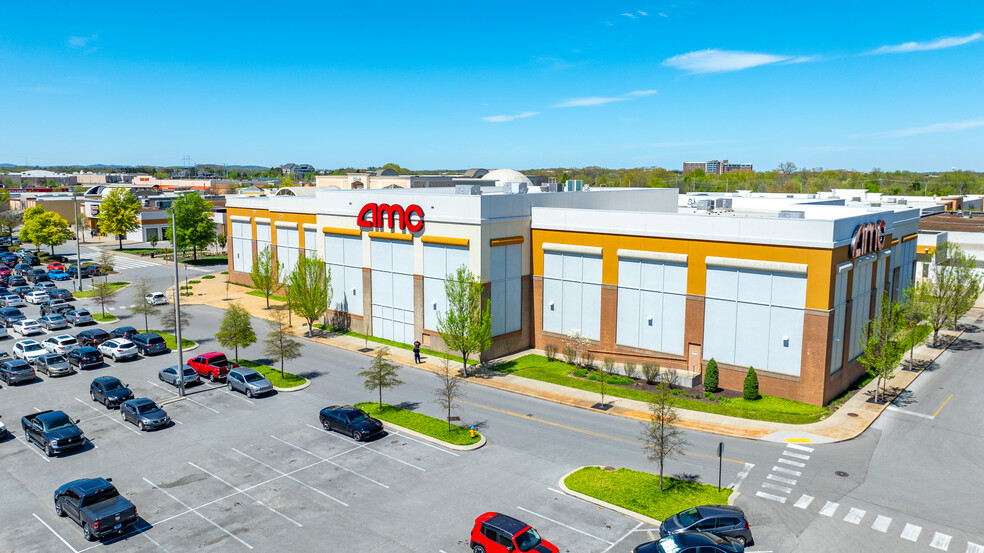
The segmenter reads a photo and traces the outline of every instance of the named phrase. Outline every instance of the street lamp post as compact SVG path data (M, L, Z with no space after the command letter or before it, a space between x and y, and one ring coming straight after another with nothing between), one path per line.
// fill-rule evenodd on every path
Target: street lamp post
M177 373L176 378L179 396L185 396L184 375L184 369L182 345L180 307L180 279L176 243L176 217L175 212L172 207L171 212L172 217L171 238L174 267L174 280L175 294L174 298L175 318L175 329L176 347L178 355Z
M77 290L82 292L82 263L80 251L80 231L78 221L78 216L77 197L73 192L73 202L75 217L75 227L77 251L77 259L76 266Z

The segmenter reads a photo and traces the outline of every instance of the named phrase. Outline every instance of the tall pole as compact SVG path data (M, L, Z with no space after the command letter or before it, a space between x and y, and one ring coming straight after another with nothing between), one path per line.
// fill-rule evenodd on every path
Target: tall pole
M174 267L175 297L174 295L175 319L175 327L176 347L178 355L177 376L176 380L178 389L179 396L185 396L184 377L184 369L181 330L180 303L180 281L176 242L176 217L175 212L172 207L171 212L172 218L171 237Z
M77 256L76 268L77 278L77 290L82 292L82 263L80 251L80 231L78 223L78 216L77 197L73 192L73 203L75 215L75 230L76 234Z

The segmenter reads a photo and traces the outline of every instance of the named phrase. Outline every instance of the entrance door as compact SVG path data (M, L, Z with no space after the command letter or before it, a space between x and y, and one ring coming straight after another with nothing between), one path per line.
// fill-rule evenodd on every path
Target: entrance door
M702 344L689 343L687 348L688 352L688 368L691 373L702 373Z

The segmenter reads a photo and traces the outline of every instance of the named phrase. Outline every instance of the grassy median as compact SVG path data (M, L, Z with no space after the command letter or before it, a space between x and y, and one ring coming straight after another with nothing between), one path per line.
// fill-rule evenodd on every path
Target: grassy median
M176 338L174 334L159 330L153 329L149 331L159 335L165 340L167 347L171 350L176 350ZM197 342L184 338L182 339L183 350L186 350L197 345Z
M93 313L92 317L95 321L103 323L108 323L117 322L118 318L108 313L104 315L101 313Z
M73 292L73 296L78 299L92 298L94 294L94 290L90 289L89 290L79 291ZM117 282L110 282L108 283L111 290L114 292L127 286L131 283L130 282L121 281Z
M306 384L306 379L288 372L284 372L282 378L280 369L257 363L249 360L238 359L236 360L241 366L254 369L259 372L272 383L272 385L278 388L294 388Z
M443 420L412 411L389 405L384 403L381 410L378 402L365 402L354 405L370 415L382 420L420 433L454 445L471 445L480 441L481 435L476 433L475 437L471 437L468 429L457 425L452 424L450 433L448 430L448 423Z

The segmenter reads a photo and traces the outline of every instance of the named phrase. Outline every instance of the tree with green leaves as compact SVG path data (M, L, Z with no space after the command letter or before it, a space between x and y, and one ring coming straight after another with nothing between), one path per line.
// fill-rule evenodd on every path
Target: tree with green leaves
M933 329L933 347L938 346L938 335L940 330L949 324L953 324L973 305L981 290L981 277L976 271L976 258L965 253L959 245L951 242L945 242L937 247L932 255L928 277L917 284L914 299L920 304L919 308Z
M457 408L456 404L463 394L463 380L457 376L456 371L451 370L448 359L443 359L443 368L441 372L437 374L440 383L438 388L434 392L437 397L437 402L442 409L446 410L447 414L448 433L452 427L451 423L452 411Z
M145 320L145 332L149 332L149 316L158 314L159 310L158 306L146 301L146 296L151 293L153 284L150 278L146 276L142 276L136 282L134 286L135 298L135 302L129 309L133 315L142 315Z
M99 206L98 221L99 229L104 234L118 236L120 250L122 248L122 238L128 233L140 227L139 218L141 203L131 190L123 187L113 187L105 197Z
M268 245L261 251L253 261L253 265L250 274L253 284L256 289L264 294L266 301L266 307L270 308L269 297L279 285L277 278L278 273L282 270L282 264L278 261L274 260L273 253Z
M99 302L101 308L101 312L104 318L106 316L105 309L106 302L110 301L115 296L119 290L119 287L111 285L107 282L103 282L101 283L97 283L92 286L92 298Z
M876 378L875 403L879 403L879 393L883 383L894 377L894 371L904 355L904 348L902 337L906 324L902 306L891 299L890 295L887 291L881 299L877 313L863 325L859 338L861 342L862 352L858 359L870 375Z
M322 260L316 256L302 256L286 279L288 303L294 313L307 320L309 337L313 335L313 321L319 319L326 311L332 300L332 291L330 283L331 275Z
M491 309L489 300L482 301L483 286L479 279L465 266L461 266L454 273L447 275L445 282L445 290L447 301L447 311L437 313L438 322L437 328L446 346L449 350L461 353L464 375L468 375L468 359L471 354L480 354L492 346L491 325Z
M6 231L11 236L13 236L13 232L16 227L22 224L24 211L20 210L5 210L0 212L0 231Z
M69 222L56 213L47 211L42 209L40 213L32 213L30 218L26 220L21 231L22 240L26 234L39 250L41 245L50 246L53 255L55 246L63 244L72 237L72 232L69 227Z
M675 455L684 453L684 448L689 444L684 437L683 430L674 424L678 421L678 414L674 405L670 382L662 375L657 381L656 388L648 401L650 414L649 419L642 423L643 427L640 438L647 456L648 460L658 463L659 469L659 491L663 492L663 478L665 461Z
M743 399L748 400L756 400L760 398L759 391L759 384L756 371L755 371L754 367L750 367L743 382Z
M364 380L363 384L366 390L378 390L379 396L379 406L381 410L383 406L382 397L382 390L392 388L402 385L404 383L398 377L398 365L389 361L389 348L385 346L376 351L375 355L370 363L369 367L359 373Z
M192 192L180 196L173 201L171 208L175 213L175 219L177 240L172 240L170 226L164 230L164 239L171 240L176 250L193 249L193 258L197 260L197 251L208 247L215 239L215 223L212 217L213 205L197 193Z
M286 323L286 309L281 307L274 310L274 318L269 321L270 329L265 340L264 354L280 362L281 377L284 378L284 366L285 360L292 360L301 356L301 343L295 339Z
M224 348L235 348L235 358L238 359L238 346L247 347L256 342L257 337L252 327L249 311L239 303L232 303L227 310L223 318L219 332L215 335L218 341Z
M19 233L19 238L22 243L30 243L34 244L37 250L40 251L40 246L34 239L33 233L37 226L29 224L31 220L42 215L45 211L43 206L36 206L23 210L22 219L23 225Z
M704 390L707 392L714 392L718 390L719 382L719 370L715 359L711 358L706 366L704 376Z

